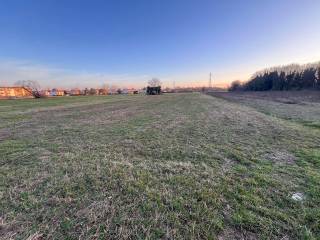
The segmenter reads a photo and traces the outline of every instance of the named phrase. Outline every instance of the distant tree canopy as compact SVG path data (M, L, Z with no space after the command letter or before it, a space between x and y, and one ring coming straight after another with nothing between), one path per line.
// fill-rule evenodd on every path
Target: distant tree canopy
M230 87L229 88L230 91L234 91L241 90L242 87L242 83L238 80L232 82Z
M148 81L148 86L151 87L160 87L162 83L161 82L158 78L152 78L152 79Z
M230 91L243 90L248 91L252 91L285 90L292 90L313 89L320 90L320 62L316 63L303 65L294 64L266 69L255 73L248 82L242 83L238 81L234 81L229 89Z

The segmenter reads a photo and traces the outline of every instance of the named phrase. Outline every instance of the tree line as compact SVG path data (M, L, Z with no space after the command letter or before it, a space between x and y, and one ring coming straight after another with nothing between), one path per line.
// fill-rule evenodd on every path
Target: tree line
M294 64L270 68L259 71L254 74L249 81L242 83L239 81L233 81L229 89L231 91L241 90L248 91L261 91L276 90L280 91L287 90L300 90L307 89L320 90L320 62L309 64L302 65Z

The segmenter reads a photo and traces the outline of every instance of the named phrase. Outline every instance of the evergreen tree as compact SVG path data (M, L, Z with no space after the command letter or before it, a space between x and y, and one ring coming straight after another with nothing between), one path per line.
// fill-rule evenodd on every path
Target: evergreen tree
M249 81L241 85L242 86L237 85L230 88L230 90L242 89L243 90L253 91L284 90L290 90L313 89L320 89L320 62L316 63L303 65L293 64L279 67L275 67L258 72L253 75Z

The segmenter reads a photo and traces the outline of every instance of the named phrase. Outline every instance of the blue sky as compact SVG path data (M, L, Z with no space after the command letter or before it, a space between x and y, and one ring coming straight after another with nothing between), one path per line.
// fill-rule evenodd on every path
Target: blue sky
M236 79L245 80L255 71L265 67L295 62L302 63L320 60L320 0L270 0L266 1L242 0L211 1L207 0L89 0L2 0L0 6L0 84L12 84L15 80L28 79L36 79L45 87L57 86L70 87L98 86L104 83L126 86L142 86L152 77L159 77L165 85L170 86L174 80L179 85L200 85L207 84L210 70L213 74L215 85L224 84Z

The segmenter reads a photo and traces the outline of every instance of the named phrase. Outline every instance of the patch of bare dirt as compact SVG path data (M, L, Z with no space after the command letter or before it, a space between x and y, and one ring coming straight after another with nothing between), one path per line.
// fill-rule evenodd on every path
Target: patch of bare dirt
M42 234L41 234L37 232L33 234L28 237L27 240L43 240L44 239Z
M11 136L11 132L7 129L0 129L0 142L6 140Z
M236 230L238 229L227 228L218 236L218 240L257 240L258 238L256 234L251 232Z
M0 217L0 239L7 239L9 240L14 239L15 236L19 230L19 228L17 224L10 224L5 222L4 218Z
M225 173L229 172L232 168L234 164L234 161L230 159L225 159L224 163L222 165L222 172Z
M275 151L277 152L268 153L264 155L264 158L276 164L294 164L296 160L295 156L292 154L286 151Z

